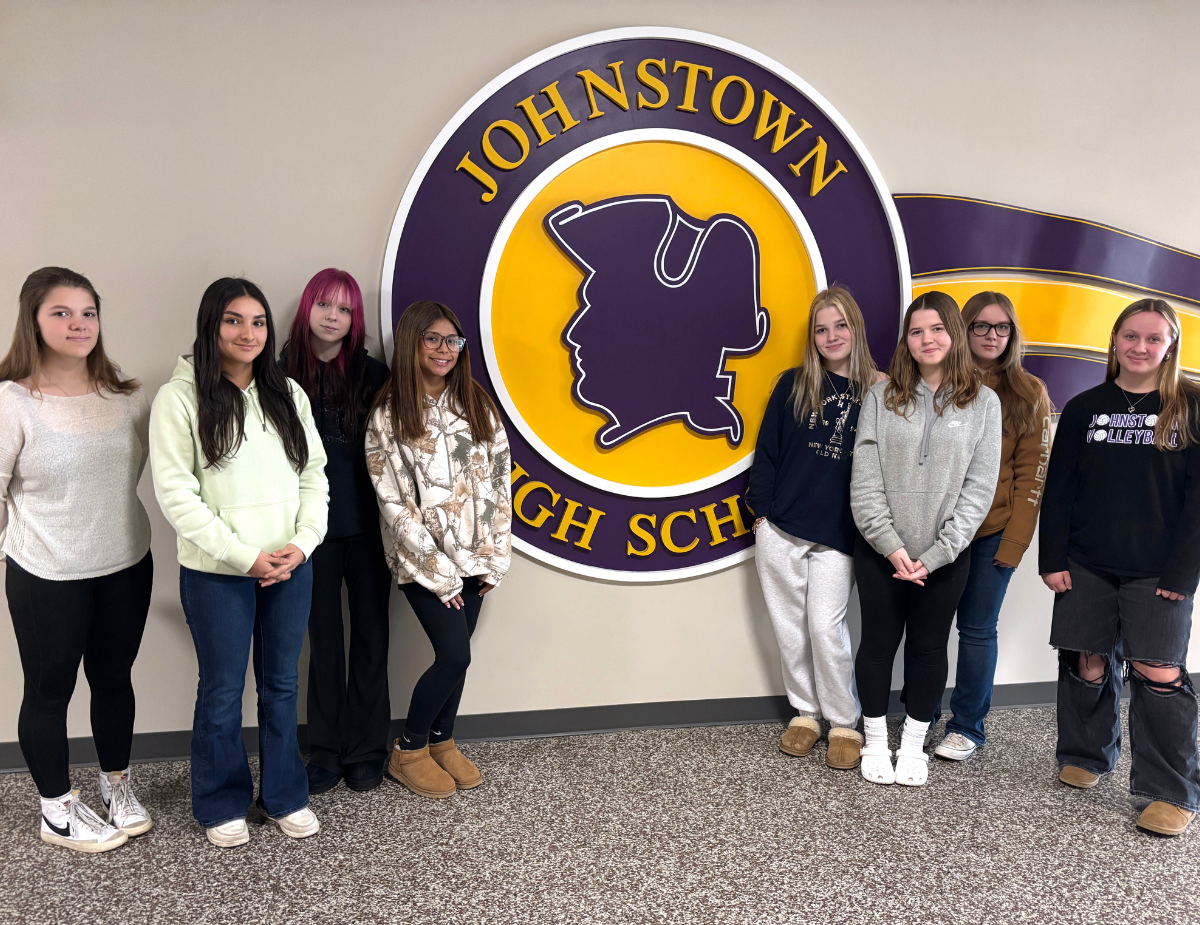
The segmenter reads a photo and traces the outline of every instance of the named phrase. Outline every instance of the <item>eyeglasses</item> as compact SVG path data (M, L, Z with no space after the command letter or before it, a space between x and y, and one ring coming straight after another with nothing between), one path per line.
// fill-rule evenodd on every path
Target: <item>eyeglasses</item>
M1007 337L1011 335L1014 326L1010 323L991 324L984 322L975 322L970 325L970 332L979 337L986 337L993 329L998 337Z
M466 347L466 338L456 335L448 336L444 336L435 332L427 332L422 335L422 342L428 349L436 351L445 343L448 349L452 352L459 352Z

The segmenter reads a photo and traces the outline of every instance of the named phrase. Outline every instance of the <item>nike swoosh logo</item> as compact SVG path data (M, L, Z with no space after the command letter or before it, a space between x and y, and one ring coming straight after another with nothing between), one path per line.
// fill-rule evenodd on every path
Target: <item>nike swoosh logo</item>
M43 820L52 831L62 837L67 838L71 837L71 832L69 824L61 827L56 825L46 818L44 814L42 814Z

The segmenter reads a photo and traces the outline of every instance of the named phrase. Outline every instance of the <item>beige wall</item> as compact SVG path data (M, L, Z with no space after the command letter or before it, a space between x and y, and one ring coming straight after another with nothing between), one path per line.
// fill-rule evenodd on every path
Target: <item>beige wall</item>
M261 284L285 325L310 274L333 264L354 272L375 307L387 231L410 172L443 124L477 89L521 58L555 42L603 28L642 24L695 28L743 42L790 66L836 106L866 143L892 191L958 193L1087 217L1200 252L1200 6L1158 3L730 2L415 2L57 3L0 3L0 337L12 328L20 282L38 265L63 264L89 274L105 298L104 331L110 353L154 391L190 344L199 293L217 276L243 273ZM778 693L777 658L751 563L702 579L659 586L621 586L573 578L517 556L510 577L488 604L463 707L465 713ZM196 664L178 600L172 533L159 513L146 478L141 491L155 528L156 588L146 637L135 671L141 732L190 726ZM1002 618L1001 683L1050 679L1055 665L1047 648L1050 595L1039 585L1032 552L1018 572ZM393 607L393 703L398 715L430 652L409 609L397 599ZM22 678L9 620L0 613L0 742L15 739ZM71 735L88 735L86 697L71 707Z

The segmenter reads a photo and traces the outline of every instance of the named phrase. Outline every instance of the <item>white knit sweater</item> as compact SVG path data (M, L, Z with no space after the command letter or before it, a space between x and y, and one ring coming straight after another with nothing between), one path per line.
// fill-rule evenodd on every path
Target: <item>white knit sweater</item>
M73 397L34 394L14 381L0 382L0 559L10 555L26 572L49 580L70 580L96 577L116 572L140 562L150 548L150 527L147 514L135 491L148 455L149 404L141 389L129 395L105 392Z

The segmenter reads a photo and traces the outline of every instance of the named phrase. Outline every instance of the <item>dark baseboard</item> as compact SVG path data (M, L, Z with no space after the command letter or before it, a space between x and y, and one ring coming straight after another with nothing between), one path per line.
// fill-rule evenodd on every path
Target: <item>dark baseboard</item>
M795 713L784 696L753 697L625 704L575 708L464 715L457 720L455 737L461 741L475 741L591 734L642 729L785 722ZM134 734L132 757L134 763L187 759L190 753L191 730ZM1056 685L1053 681L996 686L992 705L996 709L1043 706L1054 703ZM69 739L71 765L89 766L98 763L95 748L90 736ZM25 771L25 763L17 742L4 742L0 744L0 772ZM242 731L249 754L258 753L257 727L248 727ZM892 691L890 713L902 713L898 691ZM307 726L298 727L302 752L307 750ZM392 721L392 738L401 734L403 718ZM949 690L943 703L948 706Z

